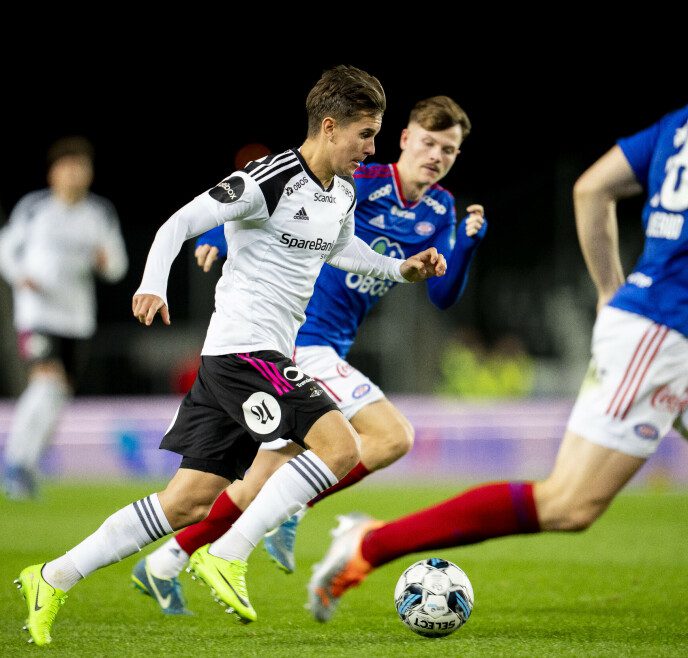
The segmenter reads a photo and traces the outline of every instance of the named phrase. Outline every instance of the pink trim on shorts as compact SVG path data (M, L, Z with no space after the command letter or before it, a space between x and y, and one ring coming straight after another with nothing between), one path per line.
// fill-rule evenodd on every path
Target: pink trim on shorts
M247 353L242 354L237 354L237 357L249 363L265 378L272 384L279 396L293 390L293 386L281 375L274 364L262 360L251 356Z

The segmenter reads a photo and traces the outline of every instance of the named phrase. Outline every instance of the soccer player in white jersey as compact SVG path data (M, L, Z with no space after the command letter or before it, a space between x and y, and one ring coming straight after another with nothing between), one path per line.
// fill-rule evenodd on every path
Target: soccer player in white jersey
M317 567L309 584L309 607L318 621L330 620L343 593L363 580L373 569L406 554L468 544L508 535L546 531L579 531L587 528L606 511L613 499L653 453L674 422L685 431L688 408L688 142L688 105L635 134L622 139L583 174L574 187L574 205L580 245L598 294L598 315L592 337L592 361L572 412L552 473L542 482L493 483L479 486L437 505L386 523L357 515L343 516L327 555ZM647 196L641 219L646 237L643 251L632 273L624 281L618 247L615 201L644 192Z
M471 127L468 116L458 104L447 96L435 96L415 103L400 139L402 153L395 164L363 164L354 174L358 201L355 212L355 234L376 249L409 254L432 245L445 255L448 270L444 277L428 280L427 291L430 301L440 309L447 309L459 299L468 279L470 264L487 229L482 206L470 205L465 218L457 222L453 195L438 184L450 170ZM412 448L414 428L371 379L345 361L359 328L370 311L396 284L353 275L325 265L319 276L302 325L296 338L295 363L328 390L361 438L361 460L344 478L308 503L308 507L398 460ZM281 440L263 444L245 479L235 481L218 498L207 518L181 531L133 567L132 580L136 587L156 600L165 614L184 614L186 610L178 575L196 550L224 534L247 507L271 473L303 449L299 445ZM279 567L290 574L295 568L294 550L297 525L305 512L305 507L264 538L264 546ZM218 255L228 252L224 233L220 227L198 237L196 255L198 264L207 272Z
M132 314L148 327L159 312L165 324L171 324L165 291L171 263L185 240L225 223L230 253L216 291L216 309L210 321L197 379L178 411L160 446L182 454L180 468L162 492L154 493L115 512L92 535L57 559L25 568L17 580L27 603L29 633L36 644L49 644L52 624L69 588L95 570L118 561L167 534L204 518L218 495L250 466L261 442L287 436L307 449L274 472L240 520L219 540L195 554L192 568L245 623L257 619L247 593L245 578L248 557L263 535L349 472L359 460L358 436L326 392L289 359L316 278L324 262L356 273L399 281L420 281L446 272L446 261L433 247L403 261L378 254L353 234L355 190L351 176L362 160L374 153L374 139L379 130L386 101L379 80L352 66L339 66L326 71L307 96L308 134L302 146L248 165L180 209L159 230L150 251L142 282L132 301Z
M53 432L62 410L70 397L82 366L84 345L96 330L96 314L94 273L111 283L120 280L126 274L127 258L116 211L109 201L89 191L93 178L93 147L84 137L67 137L56 142L48 152L48 188L28 194L21 199L12 212L8 226L0 234L0 272L13 288L15 327L18 333L20 354L29 363L29 383L18 401L4 456L5 465L4 488L8 497L18 499L35 496L39 459Z

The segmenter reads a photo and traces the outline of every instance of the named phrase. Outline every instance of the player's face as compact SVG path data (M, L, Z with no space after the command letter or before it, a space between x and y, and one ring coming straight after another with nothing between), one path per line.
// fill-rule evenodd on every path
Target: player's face
M351 176L365 158L375 153L374 137L380 132L382 118L380 114L362 116L356 120L343 125L338 123L334 127L330 138L331 150L331 161L333 172L340 176Z
M71 192L85 192L91 185L93 178L93 167L90 158L80 155L71 155L60 157L51 167L49 173L49 182L52 187Z
M460 126L456 125L441 131L429 131L423 128L420 124L413 122L402 132L401 141L402 155L408 170L414 178L412 182L420 184L434 184L445 176L451 168L459 153L462 140L462 130Z

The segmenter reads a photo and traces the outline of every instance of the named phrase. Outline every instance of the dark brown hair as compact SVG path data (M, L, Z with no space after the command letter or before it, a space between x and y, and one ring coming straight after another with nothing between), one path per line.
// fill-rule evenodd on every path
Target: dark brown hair
M91 142L86 138L82 136L69 136L59 139L53 143L49 149L47 155L47 163L49 167L63 157L70 156L87 156L93 163L94 155L94 148Z
M318 134L323 119L329 116L345 125L365 115L383 114L386 108L386 100L384 90L377 78L355 67L348 65L341 65L326 70L307 96L306 107L308 118L308 136L313 137Z
M466 113L457 103L447 96L440 95L419 101L412 110L408 122L416 122L429 131L441 131L459 125L462 130L462 136L464 140L471 131L471 123Z

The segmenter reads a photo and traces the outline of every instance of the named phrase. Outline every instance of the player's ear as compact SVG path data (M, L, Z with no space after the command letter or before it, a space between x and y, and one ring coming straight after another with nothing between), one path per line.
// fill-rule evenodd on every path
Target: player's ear
M408 141L408 129L404 128L402 131L400 139L400 147L402 150L406 148Z
M328 140L328 141L332 141L335 129L337 124L336 120L330 117L325 117L322 122L321 126L321 130Z

